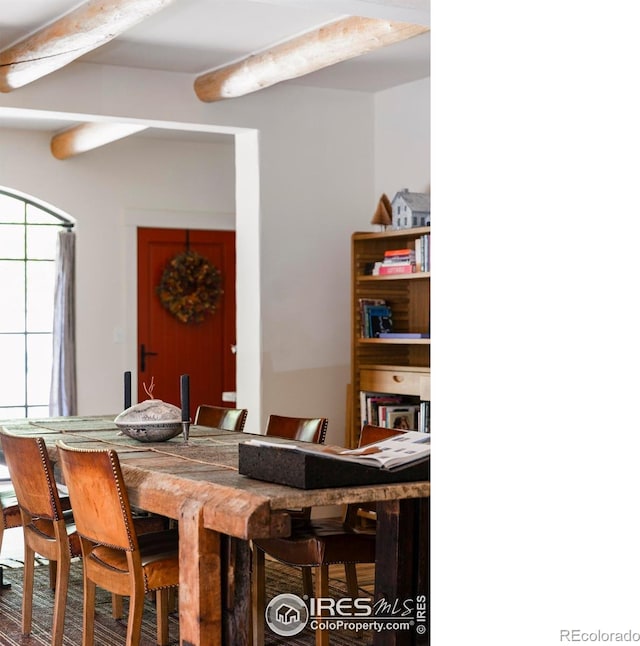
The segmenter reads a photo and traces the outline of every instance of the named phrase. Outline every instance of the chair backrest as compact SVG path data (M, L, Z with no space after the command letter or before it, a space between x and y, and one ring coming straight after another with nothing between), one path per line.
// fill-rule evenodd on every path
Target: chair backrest
M402 429L381 427L372 425L364 425L361 430L359 441L359 447L369 444L387 439L391 437L405 433L406 431Z
M6 462L10 472L13 486L19 506L31 516L52 521L57 521L63 519L63 512L51 462L43 438L39 437L21 437L10 434L5 429L0 429L0 439Z
M269 436L274 436L316 443L323 444L325 440L328 423L328 418L308 418L288 417L277 415L270 415L268 420L265 434Z
M81 449L68 446L59 440L57 444L60 463L74 513L74 519L78 534L92 543L102 544L128 551L137 551L138 545L128 497L117 454L113 449L101 450Z
M244 427L248 411L247 409L241 409L221 407L203 404L199 406L196 412L194 424L231 431L242 431Z

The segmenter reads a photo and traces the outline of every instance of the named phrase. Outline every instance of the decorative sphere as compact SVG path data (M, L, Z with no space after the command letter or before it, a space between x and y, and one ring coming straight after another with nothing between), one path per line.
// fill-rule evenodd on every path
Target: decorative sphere
M149 399L126 409L115 418L115 423L128 437L144 442L159 442L168 440L178 435L181 431L181 410L177 407L158 399Z

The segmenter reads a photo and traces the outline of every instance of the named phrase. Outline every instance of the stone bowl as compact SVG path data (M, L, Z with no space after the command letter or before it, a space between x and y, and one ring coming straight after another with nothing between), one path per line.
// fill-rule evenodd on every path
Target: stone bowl
M126 435L141 442L159 442L166 441L178 435L182 431L181 418L181 410L177 407L157 399L146 400L127 409L118 415L114 421L117 427Z

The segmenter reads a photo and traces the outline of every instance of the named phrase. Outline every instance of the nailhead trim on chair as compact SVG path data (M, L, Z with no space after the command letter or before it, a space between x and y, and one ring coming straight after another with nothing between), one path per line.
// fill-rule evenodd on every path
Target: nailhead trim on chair
M62 519L58 514L58 510L55 502L55 498L52 492L53 488L57 488L56 483L51 481L46 465L46 460L45 455L47 454L46 450L46 446L42 438L36 438L41 461L42 463L43 471L47 473L47 481L50 494L50 506L53 511L54 509L53 520L58 521Z
M133 548L132 528L129 526L128 519L126 512L126 508L123 497L122 491L120 487L120 481L117 475L116 463L114 459L115 451L109 448L108 454L117 488L119 500L125 523L130 549L131 552Z

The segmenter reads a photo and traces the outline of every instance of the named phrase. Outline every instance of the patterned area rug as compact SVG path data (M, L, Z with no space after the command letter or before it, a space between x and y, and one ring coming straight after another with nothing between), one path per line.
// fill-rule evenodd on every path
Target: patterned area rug
M4 582L12 584L10 589L0 591L0 646L49 646L51 642L53 592L49 588L48 567L36 567L33 607L34 607L32 633L26 637L21 635L22 568L20 561L1 559L4 566ZM125 599L125 615L123 620L114 620L111 616L111 595L105 591L98 589L96 600L95 646L114 646L125 643L127 599ZM72 564L65 624L64 646L77 646L82 643L82 573L80 560ZM277 563L267 562L267 601L284 591L302 595L301 577L298 571ZM297 636L284 638L274 634L266 627L265 646L312 646L314 642L314 633L309 627ZM154 604L147 602L144 613L140 646L154 646L156 619ZM366 633L359 636L354 632L345 631L331 633L331 646L366 646L372 642L371 635ZM179 643L178 613L169 616L170 644L175 645ZM347 596L343 581L332 579L330 585L330 594L338 598Z

